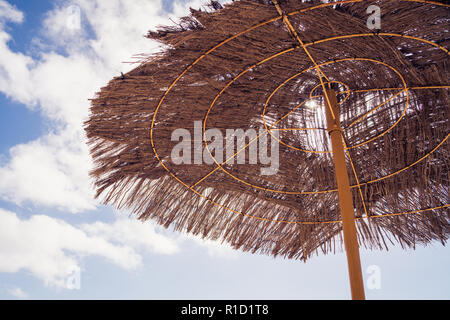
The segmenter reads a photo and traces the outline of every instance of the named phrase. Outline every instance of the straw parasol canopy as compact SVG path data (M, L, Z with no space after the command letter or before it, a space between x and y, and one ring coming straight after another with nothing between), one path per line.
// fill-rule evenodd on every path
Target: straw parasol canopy
M140 65L130 72L113 79L92 99L91 114L84 127L96 169L92 171L98 198L119 208L129 208L142 220L152 219L162 226L229 243L234 249L304 260L317 252L330 253L342 247L342 219L339 208L336 178L324 109L327 99L324 88L333 88L336 92L343 135L359 245L367 248L386 249L397 242L406 249L438 240L444 245L450 233L449 196L449 87L450 9L445 3L414 0L361 1L357 0L331 2L286 0L275 3L268 0L239 0L223 6L214 1L172 25L148 33L147 37L162 42L161 52L144 57ZM238 164L230 159L174 164L170 155L180 140L173 141L172 133L181 127L192 133L193 146L200 143L204 157L213 151L205 131L214 127L224 133L228 129L255 130L257 138L247 140L243 149L235 148L234 161L241 154L245 154L245 164ZM271 153L276 151L272 141L278 141L279 166L275 174L261 174L268 164L251 163L249 150L263 141ZM381 8L381 28L372 30L367 27L367 7L373 4ZM224 135L224 145L232 139Z

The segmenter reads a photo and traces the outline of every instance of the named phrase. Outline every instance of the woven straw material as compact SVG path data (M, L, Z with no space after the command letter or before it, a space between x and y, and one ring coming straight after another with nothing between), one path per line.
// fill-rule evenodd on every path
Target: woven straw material
M147 37L162 42L162 51L144 58L140 65L127 74L113 79L93 98L90 117L85 127L95 168L92 172L98 196L107 204L130 209L142 220L151 219L164 226L215 240L225 241L237 249L304 260L318 252L329 253L342 247L342 226L333 164L325 118L317 111L325 105L321 81L335 85L340 103L340 119L347 148L348 172L352 189L359 244L367 248L387 248L395 242L406 248L437 240L445 244L450 232L448 185L449 179L449 90L450 8L442 3L400 0L370 1L339 1L329 4L318 1L279 1L280 7L297 33L298 39L288 28L271 1L242 0L223 6L215 2L181 19L176 25L149 32ZM200 121L206 128L255 130L269 140L279 132L279 168L276 175L261 175L262 164L173 164L170 154L178 141L171 141L172 131L183 127L193 133L194 121ZM367 28L367 7L372 4L379 5L382 14L380 31ZM308 101L315 101L316 107L308 107Z

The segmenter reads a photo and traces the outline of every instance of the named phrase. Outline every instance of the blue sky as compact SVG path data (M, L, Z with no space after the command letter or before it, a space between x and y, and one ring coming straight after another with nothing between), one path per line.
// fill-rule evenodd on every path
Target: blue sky
M90 160L84 141L82 123L88 114L89 99L111 78L129 70L131 66L123 63L135 53L157 51L159 46L141 36L159 24L170 23L169 18L187 14L189 6L197 7L200 2L141 0L19 0L0 0L0 298L5 299L319 299L348 299L349 293L345 254L341 253L315 257L305 263L233 251L227 246L194 238L163 229L149 222L144 224L138 222L127 212L119 212L94 200L92 186L88 176ZM426 247L419 247L414 251L394 247L389 252L361 250L365 282L370 281L369 266L376 266L380 272L380 289L365 288L367 297L373 299L450 299L450 251L438 242ZM80 11L80 26L72 21L74 8ZM67 284L75 277L78 285L74 288Z

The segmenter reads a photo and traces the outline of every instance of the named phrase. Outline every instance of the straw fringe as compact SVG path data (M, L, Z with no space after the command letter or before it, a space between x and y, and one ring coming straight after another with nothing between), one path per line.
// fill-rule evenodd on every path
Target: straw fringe
M327 253L342 249L341 227L333 167L329 152L329 143L323 120L308 108L299 108L275 125L277 121L310 96L311 91L319 82L310 60L277 17L277 13L270 1L243 0L231 3L223 8L216 2L181 19L176 26L164 27L148 33L148 38L160 41L165 46L163 51L145 58L141 65L125 75L115 78L92 99L91 114L85 128L95 167L92 173L99 198L119 208L130 208L142 220L152 219L164 227L230 243L234 248L252 252L305 260L317 252ZM405 87L450 86L449 55L450 41L442 30L449 30L449 8L418 2L389 0L374 2L383 9L382 29L380 34L323 41L331 37L368 33L366 8L372 1L339 4L290 15L289 19L329 80L343 82L352 92L342 104L340 117L360 185L361 195L353 172L349 169L360 245L372 249L387 249L395 243L411 248L437 240L445 245L450 232L450 219L448 189L449 175L449 104L448 89L413 89L399 93ZM169 158L176 142L171 142L171 132L178 128L185 128L192 132L194 121L203 121L209 109L207 128L234 129L264 128L263 115L267 126L280 131L280 169L276 176L262 176L258 165L224 165L224 169L247 183L234 179L222 169L218 169L190 190L191 186L215 169L216 165L174 165ZM286 13L320 5L320 1L303 2L287 0L280 3ZM272 21L232 39L199 59L201 55L236 34L268 20ZM437 207L442 208L416 213L378 217L376 216ZM308 70L287 82L267 101L270 94L288 78L304 70ZM315 125L319 130L282 130ZM212 101L227 84L229 85L210 110ZM154 147L164 167L155 155L150 137L151 122ZM286 52L260 64L256 64L282 51ZM402 88L396 90L368 91L377 88ZM173 82L185 69L189 68L173 86ZM319 87L317 101L323 103ZM177 181L165 168L189 187ZM305 152L300 149L322 152L318 153ZM431 41L433 45L415 38ZM253 65L248 72L238 75Z

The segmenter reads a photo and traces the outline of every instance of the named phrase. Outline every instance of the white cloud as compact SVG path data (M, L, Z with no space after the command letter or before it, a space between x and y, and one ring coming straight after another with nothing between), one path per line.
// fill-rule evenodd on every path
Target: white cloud
M36 102L31 95L33 85L29 80L30 73L28 69L33 66L34 62L31 58L20 53L15 53L10 50L7 44L11 39L10 35L1 30L2 25L0 23L0 91L4 93L8 97L16 101L24 103L31 108L35 106Z
M87 148L84 144L73 142L82 140L75 130L70 136L70 132L67 130L57 135L50 134L30 143L15 146L10 151L11 160L4 166L0 166L0 197L20 205L27 201L36 204L76 213L84 210L95 209L95 203L93 199L93 193L87 173L90 168L90 160L87 155Z
M26 299L28 298L28 294L21 289L22 288L16 287L8 290L9 294L14 297L18 299Z
M24 17L23 13L20 11L15 7L11 5L7 2L3 0L0 0L0 23L3 21L9 21L17 23L19 23L23 21Z
M83 257L92 255L102 257L125 269L134 269L142 265L142 257L139 251L143 249L160 254L171 254L177 251L177 243L155 232L149 223L144 225L132 220L120 219L111 225L96 223L77 228L61 220L42 215L35 215L28 219L21 219L14 213L0 209L0 272L17 272L21 270L27 270L40 279L44 280L46 284L65 288L67 282L67 278L74 269L80 270L79 266Z
M0 198L20 205L31 203L38 207L54 208L75 213L94 209L93 190L88 174L91 164L81 123L88 117L89 99L111 78L129 70L135 66L121 63L129 60L134 54L154 52L160 45L143 37L148 31L161 24L170 24L169 15L163 11L161 0L85 0L59 1L57 7L46 15L41 34L36 34L34 43L40 43L33 57L11 50L9 43L12 39L5 29L5 22L22 22L25 15L3 0L0 0L0 92L12 99L40 112L50 123L50 132L35 140L11 148L8 158L0 163ZM103 257L125 269L136 268L142 263L142 252L169 254L177 252L179 244L187 239L182 235L173 240L156 231L152 224L123 218L109 224L99 222L73 226L61 220L44 215L34 215L27 219L21 219L16 214L0 209L0 272L17 272L24 269L49 284L64 287L67 276L75 269L79 269L83 256L96 256ZM235 253L228 247L209 241L203 241L196 238L195 243L206 248L211 256L233 257ZM81 18L80 28L70 29L73 23L67 20L73 12L66 8L70 5L76 5L80 8ZM190 3L174 3L175 16L187 15L189 6L199 7L201 0L195 0Z
M153 225L149 222L141 222L133 218L121 218L112 224L108 224L100 222L96 222L92 224L86 224L81 227L88 235L100 237L112 242L139 248L144 249L150 253L171 254L178 252L178 245L176 241L168 238L161 234L157 233Z
M81 39L86 35L85 31L82 27L82 16L80 7L72 4L73 5L65 5L61 7L58 7L53 10L48 12L46 18L43 23L43 28L46 35L59 45L71 45L71 41L66 41L69 40L76 41L77 39ZM78 42L77 45L81 45Z
M124 60L129 62L134 54L154 52L159 47L157 43L144 38L147 31L161 24L170 23L168 14L164 12L161 0L75 0L73 1L60 1L55 9L47 13L41 34L36 34L36 43L43 44L38 53L39 59L35 59L22 53L12 51L8 45L11 39L0 22L0 91L8 97L42 113L43 117L49 119L52 126L52 132L34 141L11 148L9 162L0 164L0 198L21 205L27 202L75 212L80 212L91 209L95 206L92 187L88 174L91 163L81 123L88 117L89 100L111 78L131 69L133 65L123 64ZM0 17L15 22L22 22L23 14L3 0L0 0ZM175 5L178 15L187 14L189 3ZM80 28L73 28L75 24L73 16L79 10L74 8L79 8L80 18Z
M233 249L230 245L226 243L222 243L219 241L206 240L199 237L195 237L190 235L185 236L191 240L199 246L205 248L207 251L208 255L214 258L230 259L234 259L238 258L239 252Z
M170 23L167 13L163 11L161 0L135 0L131 1L123 0L96 1L86 0L78 0L74 2L81 7L80 8L95 34L95 38L89 41L89 46L94 51L97 56L101 57L104 63L112 67L117 73L126 67L121 62L129 61L132 56L136 54L153 52L159 47L156 43L145 38L144 35L150 30L161 24Z

